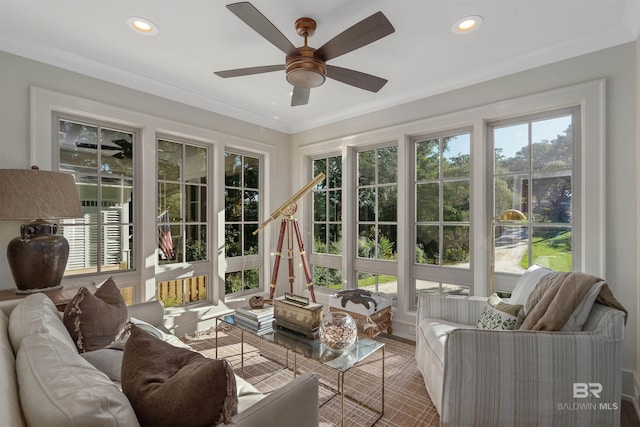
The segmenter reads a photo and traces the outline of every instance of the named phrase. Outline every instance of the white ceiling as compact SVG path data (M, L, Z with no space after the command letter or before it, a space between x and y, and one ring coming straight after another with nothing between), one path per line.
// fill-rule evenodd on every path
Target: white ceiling
M5 51L284 132L293 133L552 62L636 40L640 27L640 0L251 0L252 4L264 15L296 46L304 44L293 28L296 19L305 16L316 19L318 28L308 44L316 48L357 22L381 10L396 29L395 33L362 48L331 60L329 64L357 70L388 79L388 84L375 94L329 79L322 86L312 89L308 106L290 107L291 86L286 82L284 71L226 79L213 75L214 71L285 63L284 55L224 7L234 1L208 0L0 0L0 49ZM157 25L159 33L153 37L136 34L124 25L129 16L145 17ZM480 15L485 19L482 28L463 36L451 32L452 25L465 15Z

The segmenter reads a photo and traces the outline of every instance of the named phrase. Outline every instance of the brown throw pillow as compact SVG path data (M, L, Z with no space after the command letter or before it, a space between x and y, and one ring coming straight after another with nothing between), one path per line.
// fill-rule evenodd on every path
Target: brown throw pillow
M223 359L209 359L198 353L187 349L175 347L152 336L130 323L131 333L126 343L122 362L121 377L122 389L132 405L141 426L167 427L211 426L223 422L227 424L236 413L238 404L235 377L229 363Z
M63 317L63 322L80 353L96 350L105 347L111 343L127 322L128 316L127 308L123 298L113 278L108 278L93 295L87 288L81 287L66 308Z

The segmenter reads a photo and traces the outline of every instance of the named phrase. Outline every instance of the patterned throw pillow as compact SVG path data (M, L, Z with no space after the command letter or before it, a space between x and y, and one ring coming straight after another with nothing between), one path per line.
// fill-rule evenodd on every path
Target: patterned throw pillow
M494 293L489 298L486 305L483 309L476 326L480 329L503 330L513 330L516 324L518 312L523 308L522 304L514 305L506 303L496 294Z

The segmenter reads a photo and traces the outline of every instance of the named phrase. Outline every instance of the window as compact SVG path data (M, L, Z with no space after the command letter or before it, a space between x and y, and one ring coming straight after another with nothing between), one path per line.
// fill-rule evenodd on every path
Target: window
M58 134L58 149L59 169L74 174L83 210L83 219L62 219L60 232L70 243L69 257L65 276L84 274L97 274L110 271L134 269L134 226L133 222L134 190L134 142L137 134L132 130L86 120L56 117Z
M198 274L199 270L208 270L208 211L208 148L189 143L160 138L157 142L157 226L158 240L156 253L160 270L166 273L159 276L174 275L171 268L161 268L165 266L170 267L174 264L191 264L195 274L191 277L167 280L159 280L157 284L157 297L167 307L179 306L206 300L208 276ZM197 263L205 265L197 267Z
M499 216L504 211L514 209L523 213L527 218L524 222L512 223L496 223L494 229L494 246L495 272L520 273L533 264L539 264L557 271L572 271L573 192L574 140L573 133L575 112L562 111L539 116L492 124L491 129L494 150L493 163L493 192L494 204L493 215Z
M312 191L313 214L312 225L314 235L311 259L313 263L312 269L314 286L341 291L343 278L340 266L341 259L337 256L342 255L342 156L321 157L312 161L313 176L317 176L320 172L325 174L325 179L315 186Z
M460 270L469 271L471 258L470 233L470 192L471 136L469 131L461 132L457 131L437 136L429 136L414 138L414 153L415 235L415 256L413 262L421 268L414 269L418 278L415 283L416 297L418 292L426 292L468 294L470 288L440 281L422 280L437 277L444 277L449 281L457 280L464 283L467 279L468 274L461 274ZM435 274L435 270L449 269L456 269Z
M397 252L397 146L391 146L357 153L357 222L358 242L357 257L362 258L385 260L397 260Z
M207 167L208 148L159 138L157 156L158 185L157 202L158 243L158 258L160 264L194 262L207 260L207 196L208 192Z
M259 245L259 235L253 233L259 228L259 218L261 210L261 157L225 151L225 256L227 260L227 273L225 277L225 293L228 294L261 288L260 279L260 269L262 262Z

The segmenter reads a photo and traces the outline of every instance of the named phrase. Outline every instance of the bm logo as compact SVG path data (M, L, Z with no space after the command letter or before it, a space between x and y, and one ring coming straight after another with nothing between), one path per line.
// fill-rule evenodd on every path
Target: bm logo
M587 398L591 396L596 398L600 398L600 394L603 388L600 383L573 383L573 398Z

